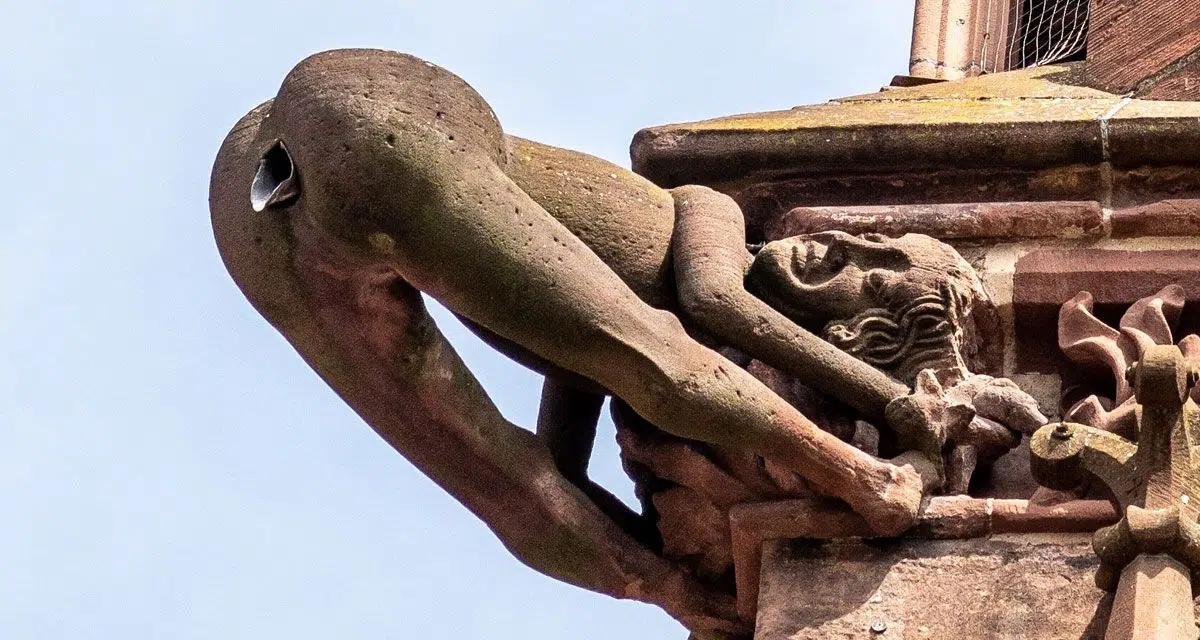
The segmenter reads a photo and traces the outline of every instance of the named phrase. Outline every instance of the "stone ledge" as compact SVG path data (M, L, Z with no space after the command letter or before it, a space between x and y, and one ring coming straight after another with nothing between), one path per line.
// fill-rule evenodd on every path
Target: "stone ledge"
M1112 598L1094 586L1092 575L1097 565L1088 534L1051 536L1005 536L957 541L910 540L875 543L848 541L820 544L780 540L767 545L763 552L762 605L756 623L755 640L823 640L841 638L875 638L921 640L959 640L963 638L1028 638L1074 640L1102 638Z
M1153 250L1141 251L1086 249L1045 249L1029 252L1017 261L1013 277L1013 303L1017 314L1028 307L1051 306L1056 310L1081 291L1090 291L1098 305L1109 304L1128 305L1173 283L1183 286L1188 299L1200 299L1200 250Z
M854 234L874 232L894 236L910 233L921 233L945 240L992 240L1009 241L1025 239L1061 238L1073 239L1103 235L1103 214L1099 203L1084 201L1057 201L1053 202L1020 202L826 207L798 207L769 222L765 229L766 236L774 238L836 230Z
M1036 169L1074 164L1096 165L1109 161L1119 167L1147 164L1192 164L1200 153L1200 102L1133 100L1083 86L1077 63L994 74L960 81L894 89L817 105L643 129L635 136L631 149L634 169L662 186L744 180L749 177L793 173L897 171L975 167Z
M763 544L773 540L788 539L828 540L842 538L867 538L873 536L864 519L834 502L826 500L786 500L736 505L730 512L730 528L734 559L738 613L745 620L752 620L759 609L759 593ZM964 496L946 496L930 498L910 535L931 539L964 539L1002 533L1058 533L1089 532L1116 521L1117 517L1110 504L1103 501L1079 501L1047 506L1032 504L1027 500L979 498Z
M1200 236L1200 200L1192 199L1165 199L1139 206L1113 211L1111 218L1111 236L1115 238L1130 238L1146 236ZM1195 267L1200 270L1200 264Z

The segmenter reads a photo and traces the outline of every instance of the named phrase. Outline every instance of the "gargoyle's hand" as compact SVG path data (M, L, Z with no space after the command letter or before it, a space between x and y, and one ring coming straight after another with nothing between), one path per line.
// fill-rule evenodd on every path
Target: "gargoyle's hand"
M923 370L916 377L913 393L892 400L885 409L885 417L889 426L896 434L901 448L920 452L938 468L942 467L942 451L946 443L959 435L975 416L974 410L968 405L956 402L948 396L931 370Z
M654 602L694 632L713 634L712 637L748 637L753 629L738 618L735 597L731 594L702 583L685 570L678 569L661 576L656 580L633 585L633 589L640 593L630 594L635 599Z

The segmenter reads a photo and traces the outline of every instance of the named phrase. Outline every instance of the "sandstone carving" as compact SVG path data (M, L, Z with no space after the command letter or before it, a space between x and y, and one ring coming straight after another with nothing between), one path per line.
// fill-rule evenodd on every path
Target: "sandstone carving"
M970 372L987 349L975 327L992 313L977 277L951 248L921 235L890 238L817 233L747 250L742 212L730 198L705 187L686 186L666 191L609 162L506 135L486 102L456 75L411 56L376 50L343 50L310 56L288 75L274 99L247 113L226 138L213 169L210 198L214 232L227 269L251 302L325 379L384 439L481 518L516 556L540 572L598 592L655 603L694 629L741 633L726 572L730 506L762 495L820 495L842 499L878 534L895 535L911 527L929 491L965 491L976 465L990 461L1047 420L1013 383ZM421 291L439 300L499 350L547 375L536 435L505 421L423 310ZM648 512L632 512L586 476L596 422L604 397L612 395L631 472L642 481ZM688 514L688 531L657 529L654 515Z
M1105 486L1123 514L1119 522L1096 531L1093 546L1102 563L1095 578L1102 588L1119 591L1109 624L1109 637L1196 638L1195 622L1177 616L1180 610L1191 611L1191 580L1200 570L1200 503L1194 498L1200 491L1200 463L1194 451L1200 444L1200 409L1190 396L1200 372L1174 345L1149 345L1143 351L1142 358L1128 369L1128 381L1138 405L1136 442L1094 427L1066 422L1041 428L1031 441L1032 469L1039 482L1053 489L1067 490L1090 478ZM1115 630L1125 628L1140 635L1115 635ZM1150 571L1163 577L1147 583L1145 578ZM1168 617L1153 612L1170 612Z
M1079 396L1093 389L1077 387L1065 390L1063 416L1066 421L1084 424L1132 438L1136 437L1135 402L1133 388L1126 376L1127 369L1141 358L1148 349L1156 345L1178 345L1187 360L1200 362L1200 336L1190 334L1178 339L1174 337L1185 301L1183 288L1173 283L1153 295L1137 301L1124 312L1116 328L1095 317L1092 294L1081 292L1062 306L1059 314L1058 335L1060 349L1069 360L1081 366L1106 373L1109 388Z
M747 286L754 294L796 322L823 335L830 342L891 374L917 391L906 405L917 425L959 424L953 434L925 430L904 442L904 433L883 433L901 441L882 444L903 449L943 449L947 475L944 494L966 493L977 467L985 467L1020 443L1022 433L1029 434L1047 422L1034 400L1008 380L971 372L986 367L996 347L987 340L997 322L993 305L973 269L951 247L926 236L910 234L897 238L829 232L774 241L758 249L748 270ZM614 416L625 462L641 492L645 510L656 515L666 556L691 564L708 577L728 579L732 563L729 535L709 535L708 531L723 530L733 504L812 495L805 482L772 459L689 441L662 432L620 408ZM749 372L827 431L875 456L880 452L880 431L857 414L806 386L804 376L792 376L761 361L741 360ZM685 495L690 508L676 508Z
M858 237L836 231L793 237L769 243L758 252L747 276L751 291L798 322L817 327L829 342L911 384L921 370L932 369L942 383L955 383L969 376L968 359L977 367L982 364L976 352L984 343L977 338L976 324L994 324L994 309L973 269L950 246L923 235L909 233L894 239L871 232Z

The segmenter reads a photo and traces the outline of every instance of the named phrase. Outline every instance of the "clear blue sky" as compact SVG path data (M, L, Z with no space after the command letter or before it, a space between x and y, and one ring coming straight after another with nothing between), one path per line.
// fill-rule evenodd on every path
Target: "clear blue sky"
M228 639L462 638L685 638L685 630L652 607L605 598L542 577L511 559L485 527L392 451L335 397L243 299L219 262L209 228L206 195L211 160L229 127L249 108L272 95L288 68L310 52L343 46L373 46L410 52L445 66L470 81L493 106L508 132L628 163L627 144L638 127L808 103L873 90L905 69L912 3L904 0L470 2L344 1L70 2L5 0L0 20L0 152L0 280L0 638ZM450 326L451 338L510 420L532 425L540 381ZM623 496L630 496L608 427L601 431L595 475Z

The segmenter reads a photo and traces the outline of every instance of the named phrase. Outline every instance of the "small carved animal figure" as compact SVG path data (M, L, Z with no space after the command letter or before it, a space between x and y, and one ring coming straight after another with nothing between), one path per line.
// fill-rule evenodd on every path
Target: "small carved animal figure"
M911 525L925 490L941 483L941 445L970 416L950 410L804 329L743 288L750 261L741 213L732 199L703 187L684 187L668 192L609 162L505 135L488 104L468 85L450 72L411 56L376 50L342 50L319 54L302 61L285 79L275 98L248 113L228 135L215 162L210 195L214 232L226 267L251 302L346 401L388 442L487 523L518 558L544 573L599 592L656 603L694 629L738 629L730 595L708 587L638 543L636 526L618 526L630 515L585 477L595 420L603 394L614 394L651 424L678 436L766 454L795 471L821 492L842 499L883 534L897 534ZM888 424L922 450L891 461L874 458L823 431L760 382L689 335L673 311L714 338L793 375L877 421ZM426 315L418 291L438 299L498 348L548 375L536 436L505 421Z

